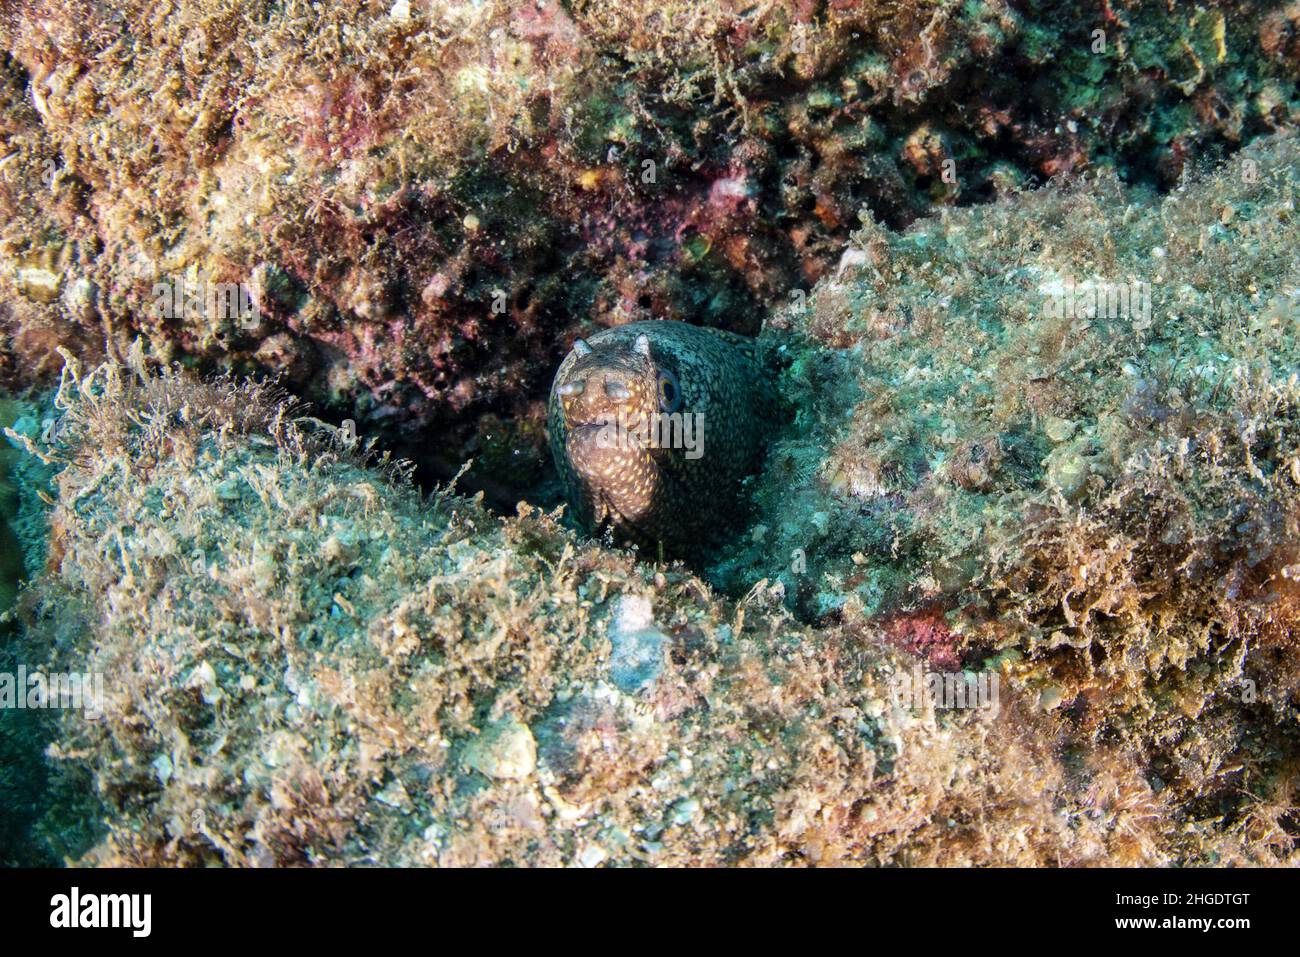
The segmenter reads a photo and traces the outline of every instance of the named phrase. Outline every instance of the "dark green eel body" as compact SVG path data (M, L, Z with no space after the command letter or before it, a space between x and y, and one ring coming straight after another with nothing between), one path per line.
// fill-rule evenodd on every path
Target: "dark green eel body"
M774 415L771 388L749 339L735 334L674 321L646 321L617 326L577 342L557 370L550 396L548 414L552 452L575 516L590 533L610 529L617 539L649 546L657 544L685 548L710 541L735 518L740 506L739 482L759 465Z

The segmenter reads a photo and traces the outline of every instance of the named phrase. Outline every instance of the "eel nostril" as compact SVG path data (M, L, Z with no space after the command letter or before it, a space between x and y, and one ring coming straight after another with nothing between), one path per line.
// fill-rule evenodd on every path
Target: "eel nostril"
M605 391L607 396L613 399L620 400L625 400L631 397L631 393L624 383L616 380L607 380L605 384Z
M560 386L557 391L559 395L567 397L582 395L585 387L585 380L575 380L564 383Z

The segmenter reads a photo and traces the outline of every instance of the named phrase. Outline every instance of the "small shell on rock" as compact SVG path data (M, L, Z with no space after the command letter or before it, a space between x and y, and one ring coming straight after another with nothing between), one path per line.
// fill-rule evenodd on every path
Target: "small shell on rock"
M44 303L51 303L57 300L59 295L60 276L51 270L40 266L22 266L17 270L16 283L19 292L28 299Z
M621 691L632 694L655 682L663 669L664 651L669 639L657 627L654 620L652 604L647 597L635 595L621 595L616 601L608 628L608 635L612 648L608 664L611 680Z
M536 766L537 749L535 740L530 729L512 715L487 725L482 732L468 744L462 760L465 767L479 772L490 778L508 780L521 780L531 775Z

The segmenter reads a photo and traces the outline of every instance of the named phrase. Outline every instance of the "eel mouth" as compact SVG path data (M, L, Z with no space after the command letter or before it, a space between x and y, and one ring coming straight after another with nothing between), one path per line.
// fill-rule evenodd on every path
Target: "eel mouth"
M617 432L612 430L610 420L602 419L595 421L574 423L568 426L565 442L571 457L576 456L584 460L590 460L594 458L607 459L613 457L626 450L620 447Z
M634 443L625 443L609 434L607 421L579 423L569 428L565 443L569 463L589 494L604 498L607 511L618 515L626 522L634 522L646 512L653 500L652 487L658 484L654 464L645 450Z
M566 423L567 442L572 446L591 451L640 450L640 445L636 440L639 433L635 431L622 431L625 426L615 414L607 414L591 419Z
M603 421L575 423L568 426L565 443L572 459L575 453L584 458L604 452L613 451L607 447L608 441L602 437L606 435L607 424Z

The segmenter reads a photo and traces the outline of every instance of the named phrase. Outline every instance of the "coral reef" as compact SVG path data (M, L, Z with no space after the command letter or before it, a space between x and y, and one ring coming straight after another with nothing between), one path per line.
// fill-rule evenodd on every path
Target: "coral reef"
M523 482L544 461L539 394L575 335L636 318L676 318L753 333L765 308L801 294L832 268L862 206L895 227L935 208L986 200L1028 182L1109 166L1133 181L1172 187L1187 164L1295 124L1298 60L1293 3L1066 2L694 3L419 0L313 3L20 0L0 16L0 374L23 386L58 373L57 346L91 361L105 347L120 355L141 334L155 355L221 369L274 371L334 416L364 423L436 474L449 475L484 442L479 429L504 419L518 423ZM246 283L260 310L255 320L219 307L160 310L155 285ZM510 502L520 486L481 466L464 478Z

